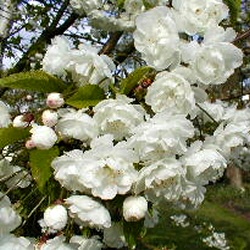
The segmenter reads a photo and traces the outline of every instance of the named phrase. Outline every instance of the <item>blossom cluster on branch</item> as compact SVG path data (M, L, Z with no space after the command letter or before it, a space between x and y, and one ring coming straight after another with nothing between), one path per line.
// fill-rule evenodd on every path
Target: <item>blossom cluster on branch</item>
M48 237L44 242L34 243L23 237L17 237L9 233L21 224L21 218L12 209L8 197L3 195L0 202L0 249L10 249L12 244L22 249L98 249L106 247L120 248L131 244L125 227L134 223L143 227L152 227L158 222L156 205L163 199L175 206L197 208L203 202L207 184L214 182L221 178L234 152L250 142L250 109L238 110L236 106L221 101L211 102L205 90L210 86L224 83L242 63L243 54L241 50L231 43L236 36L236 32L231 28L225 28L219 25L228 15L228 7L220 0L193 0L187 1L173 0L171 6L165 1L124 1L124 11L120 17L112 17L103 14L109 12L108 6L102 6L101 1L89 1L71 0L72 7L79 13L84 12L95 23L115 27L119 30L133 30L134 46L153 74L144 74L130 91L124 91L129 84L124 87L113 75L116 66L111 57L98 54L98 50L89 44L82 44L73 49L66 37L56 37L48 48L42 63L43 70L60 78L65 82L73 84L76 90L91 86L99 86L105 95L96 105L82 106L72 100L62 93L49 93L46 102L46 108L39 113L38 117L27 120L27 116L19 115L12 122L7 105L0 103L1 127L31 127L30 136L25 145L31 152L36 149L47 150L66 144L52 161L53 178L60 183L61 188L67 191L60 204L50 204L39 221L42 233ZM74 223L81 230L88 228L93 229L88 238L73 232L66 241L64 234ZM8 174L5 165L10 163L3 162L0 166L0 178ZM13 215L6 221L4 214L9 212ZM143 2L152 2L149 9ZM31 176L27 174L25 178L30 180ZM147 86L142 85L148 81Z

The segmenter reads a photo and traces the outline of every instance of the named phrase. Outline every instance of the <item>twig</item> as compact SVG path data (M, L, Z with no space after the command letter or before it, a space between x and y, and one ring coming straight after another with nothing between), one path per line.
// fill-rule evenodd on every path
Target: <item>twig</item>
M196 102L196 106L204 112L216 125L220 125L219 124L210 114L197 103Z
M250 29L248 30L243 33L239 35L234 39L233 43L235 43L241 40L243 40L249 37L250 35Z

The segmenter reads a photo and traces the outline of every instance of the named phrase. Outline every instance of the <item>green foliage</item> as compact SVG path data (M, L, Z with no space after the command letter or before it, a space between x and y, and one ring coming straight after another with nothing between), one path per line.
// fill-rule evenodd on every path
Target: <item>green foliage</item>
M105 99L105 94L103 89L102 89L97 85L90 85L90 84L79 88L77 92L66 100L66 103L74 107L79 108L83 108L91 106L94 106L99 102L104 99Z
M147 10L152 8L156 5L152 4L152 1L144 0L143 1L143 3Z
M137 245L138 239L140 236L141 235L144 223L144 220L140 220L142 221L134 222L128 222L124 221L123 224L123 230L126 241L128 243L129 249L135 249L136 245Z
M130 74L129 75L126 79L122 80L120 86L120 93L128 95L143 79L145 79L153 74L154 74L154 69L148 66L144 66L137 69Z
M0 149L1 149L10 144L14 143L18 141L29 137L30 136L29 129L23 129L11 127L7 128L0 128Z
M0 87L5 87L15 89L20 89L32 91L36 91L45 93L56 92L62 92L66 87L62 80L53 76L42 71L32 71L28 72L24 72L11 75L0 79Z
M152 229L148 229L147 234L142 240L140 249L148 249L146 246L150 249L161 249L164 247L168 249L173 245L175 245L177 250L207 250L211 249L202 242L202 239L212 233L208 231L204 231L204 227L208 227L211 223L215 228L215 232L224 232L231 250L246 250L250 249L250 222L248 214L249 214L250 196L250 186L246 188L244 193L230 186L218 184L217 185L208 187L207 201L204 202L198 210L179 210L171 207L164 203L161 204L159 209L161 216L158 225ZM191 224L184 228L180 226L176 226L170 218L170 216L176 214L186 214L188 217L187 221Z
M59 149L56 147L54 147L48 150L40 150L36 149L30 151L30 164L32 172L32 175L34 179L37 183L39 190L43 193L47 192L46 191L46 185L52 175L51 164L52 160L59 155Z
M125 1L126 0L117 0L117 5L121 10L123 8Z
M230 19L233 25L234 24L235 24L240 13L241 7L241 0L224 0L225 4L229 7L230 15Z

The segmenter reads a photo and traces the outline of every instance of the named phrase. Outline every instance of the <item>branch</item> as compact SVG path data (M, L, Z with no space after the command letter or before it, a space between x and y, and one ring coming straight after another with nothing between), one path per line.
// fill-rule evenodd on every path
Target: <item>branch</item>
M220 125L219 124L210 114L197 103L196 102L196 106L208 116L216 125Z
M64 2L61 7L57 13L56 17L55 18L50 26L50 30L51 29L57 28L56 27L64 13L65 9L66 10L69 3L69 0L68 0L64 1Z
M14 67L14 68L9 71L9 74L16 73L23 71L27 71L30 70L29 57L36 52L40 51L40 52L44 49L46 45L50 43L51 41L55 36L63 34L75 21L75 20L80 16L75 13L72 13L66 20L62 25L57 28L54 27L53 30L51 26L44 30L40 36L35 43L32 44L28 50L23 56L17 63Z
M123 62L127 59L129 55L135 51L134 42L130 42L132 43L129 43L125 49L126 50L120 51L118 52L116 58L115 56L114 62L117 64L119 64Z
M110 54L115 47L123 33L124 32L118 31L117 32L111 33L110 37L106 43L99 52L98 54L100 55L101 54L106 54L106 55Z
M236 37L233 42L234 43L239 42L237 41L243 40L249 37L250 37L250 29L246 31Z
M54 30L54 34L51 35L54 36L50 38L52 38L58 35L60 35L64 33L71 25L73 25L76 20L79 16L78 14L74 13L72 13L66 21L60 26Z

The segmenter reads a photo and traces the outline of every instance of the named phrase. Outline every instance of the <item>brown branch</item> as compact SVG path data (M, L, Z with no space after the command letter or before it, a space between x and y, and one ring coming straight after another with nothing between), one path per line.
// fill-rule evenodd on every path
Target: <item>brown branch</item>
M118 31L117 32L111 33L111 34L108 40L99 52L98 54L100 55L101 54L105 54L107 55L111 53L115 47L123 33L124 32Z
M134 42L132 42L128 44L126 48L122 51L118 51L116 58L115 56L114 62L117 64L119 64L123 62L127 59L129 55L135 51Z
M230 100L242 98L244 95L250 95L250 92L244 92L240 94L235 96L229 96L221 98L220 100L225 101L230 101Z
M62 25L57 28L49 26L46 30L45 29L35 43L32 44L28 50L23 56L17 63L14 67L14 68L9 71L9 74L16 73L23 71L27 71L30 70L29 57L36 52L42 52L46 45L50 43L51 41L55 36L63 34L75 21L79 16L75 13L72 13L66 20Z
M241 40L243 40L249 37L250 37L250 29L246 31L241 34L240 34L234 39L233 43L235 43Z
M57 14L52 23L50 26L50 29L55 29L63 15L64 15L64 11L67 9L69 2L69 0L65 0L61 6L61 7L57 13Z

